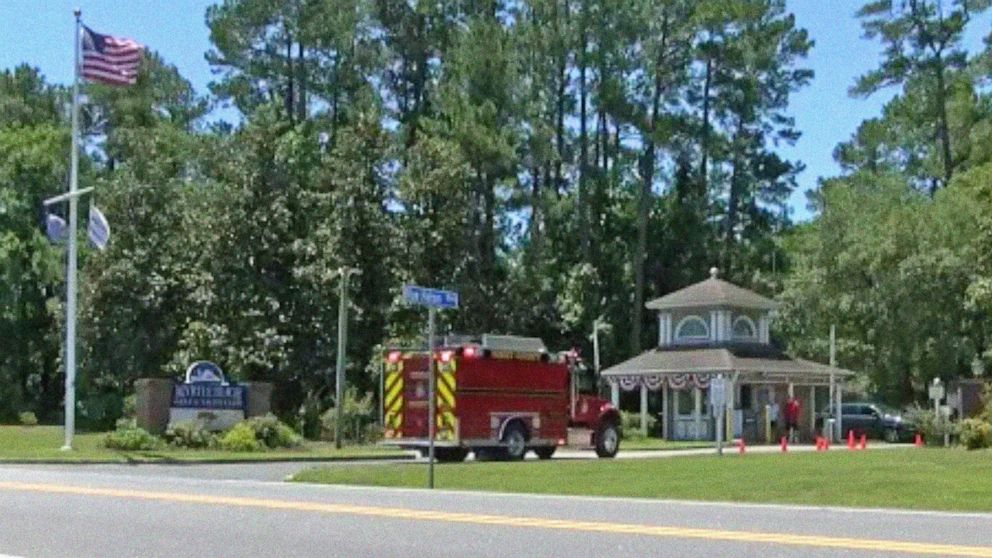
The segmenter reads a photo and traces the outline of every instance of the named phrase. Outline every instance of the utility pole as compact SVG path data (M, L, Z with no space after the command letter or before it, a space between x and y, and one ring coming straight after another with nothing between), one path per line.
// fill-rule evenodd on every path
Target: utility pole
M597 379L598 381L600 370L600 361L599 340L598 335L600 326L600 322L599 318L595 318L593 325L593 332L592 336L593 348L594 370Z
M342 446L344 392L345 376L345 360L347 332L348 286L350 275L361 275L360 269L343 266L338 269L340 291L339 296L338 339L335 394L335 447L340 450Z
M428 417L428 488L434 489L434 482L435 438L436 432L436 370L434 346L435 340L436 308L432 306L429 310L428 335Z
M75 22L73 39L75 52L71 123L72 124L69 199L68 248L66 294L65 396L64 409L64 444L61 449L71 452L75 425L75 408L76 350L77 260L77 230L79 135L79 96L81 9L74 9Z
M830 328L829 361L831 370L827 411L824 422L831 413L831 406L836 407L833 409L835 419L833 427L830 435L833 440L838 442L842 440L843 435L841 419L841 410L839 390L840 389L836 382L835 370L837 365L836 360L836 327L832 324Z

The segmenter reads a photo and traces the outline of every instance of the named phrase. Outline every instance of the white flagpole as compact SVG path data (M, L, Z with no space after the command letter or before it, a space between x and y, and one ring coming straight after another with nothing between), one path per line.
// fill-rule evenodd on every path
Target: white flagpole
M72 450L75 421L76 333L76 304L77 230L79 131L79 92L81 11L78 7L74 12L75 17L74 36L74 77L71 120L72 128L69 198L68 250L66 311L65 382L65 409L64 444L61 450L68 451Z

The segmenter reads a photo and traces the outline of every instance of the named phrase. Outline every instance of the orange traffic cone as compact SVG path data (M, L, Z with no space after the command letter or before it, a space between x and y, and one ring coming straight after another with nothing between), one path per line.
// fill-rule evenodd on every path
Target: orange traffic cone
M850 450L854 450L855 448L855 443L854 434L853 430L849 430L848 441L848 449Z
M920 433L916 433L915 437L914 446L918 448L923 446L923 441Z
M823 451L823 438L818 436L815 439L815 445L816 451Z
M741 455L745 454L745 442L743 438L740 438L738 442L738 450Z
M860 441L859 448L857 448L863 450L867 448L867 439L866 434L862 434Z
M788 448L787 438L784 436L780 438L781 451L783 452L787 452Z

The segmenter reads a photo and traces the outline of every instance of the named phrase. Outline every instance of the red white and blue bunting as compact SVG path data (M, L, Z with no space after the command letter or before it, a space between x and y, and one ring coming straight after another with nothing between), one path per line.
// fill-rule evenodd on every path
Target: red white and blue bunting
M622 376L618 378L618 382L622 390L627 391L633 391L639 387L641 382L639 376Z
M643 385L652 391L658 391L665 385L674 390L682 390L691 388L708 389L713 374L687 374L663 375L659 374L651 375L630 375L614 377L612 381L625 391L636 391Z
M681 374L677 375L671 376L668 379L668 384L671 389L676 390L682 390L687 388L690 381L690 374Z
M661 389L665 381L665 377L661 375L650 375L646 376L642 376L642 380L644 384L649 390L656 391Z

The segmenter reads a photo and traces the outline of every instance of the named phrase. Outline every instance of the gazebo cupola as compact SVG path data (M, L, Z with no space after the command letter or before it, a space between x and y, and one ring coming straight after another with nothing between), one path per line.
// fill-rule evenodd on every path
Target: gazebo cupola
M769 313L778 305L774 301L720 279L718 268L712 268L708 279L649 302L645 307L658 312L659 347L699 345L713 346L734 343L769 343Z

